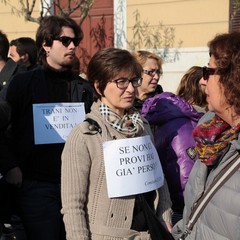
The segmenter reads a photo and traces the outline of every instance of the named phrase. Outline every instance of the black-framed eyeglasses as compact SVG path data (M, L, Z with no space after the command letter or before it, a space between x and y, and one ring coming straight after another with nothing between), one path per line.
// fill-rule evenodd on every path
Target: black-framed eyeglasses
M76 38L73 38L65 36L60 36L62 37L56 37L52 40L57 40L61 42L65 47L68 47L71 43L72 41L75 47L76 47L78 46L80 42L80 38L74 37Z
M208 80L210 75L214 75L216 72L216 68L211 68L204 66L202 69L203 74L203 78L204 80Z
M162 73L163 72L159 69L145 70L144 68L143 73L144 73L152 77L156 74L161 75Z
M125 78L121 78L109 81L112 82L116 83L117 87L120 89L126 89L131 81L132 86L135 88L141 86L142 82L142 78L140 77L135 77L131 79Z

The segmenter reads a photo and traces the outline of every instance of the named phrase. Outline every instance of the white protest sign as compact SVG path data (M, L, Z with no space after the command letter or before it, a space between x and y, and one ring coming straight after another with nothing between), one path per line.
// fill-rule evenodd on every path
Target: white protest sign
M127 196L151 191L156 189L162 186L164 181L164 177L160 161L156 150L149 136L142 136L144 137L131 138L116 140L108 141L103 143L104 159L108 193L109 198L116 197Z
M37 104L33 104L33 114L34 130L34 134L35 144L64 143L73 127L80 123L84 121L85 115L84 103L80 102L76 103L59 103Z

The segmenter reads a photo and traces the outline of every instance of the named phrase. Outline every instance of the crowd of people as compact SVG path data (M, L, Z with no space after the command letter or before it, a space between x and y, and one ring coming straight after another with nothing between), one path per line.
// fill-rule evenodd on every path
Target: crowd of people
M208 44L210 57L206 67L192 66L183 76L175 93L165 91L159 83L164 62L157 54L146 50L131 51L110 47L98 51L89 62L85 79L79 71L79 61L75 52L83 37L83 32L74 20L68 17L48 16L42 20L36 33L36 39L23 37L9 41L5 33L0 32L0 240L2 234L17 240L144 239L163 240L231 240L240 239L238 206L240 198L239 190L240 146L239 134L240 128L240 105L238 101L240 90L240 32L217 34Z

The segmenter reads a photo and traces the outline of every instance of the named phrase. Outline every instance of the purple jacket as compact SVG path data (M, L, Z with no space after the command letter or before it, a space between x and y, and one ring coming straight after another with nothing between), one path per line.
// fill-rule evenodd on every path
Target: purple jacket
M200 117L204 114L198 112L187 102L178 96L172 93L164 92L146 100L143 105L142 110L142 115L149 121L150 125L154 127L155 146L158 152L162 165L163 169L168 185L172 202L172 208L174 212L182 213L184 205L183 192L190 172L196 159L196 157L189 149L195 145L195 142L192 136L192 131L196 126Z

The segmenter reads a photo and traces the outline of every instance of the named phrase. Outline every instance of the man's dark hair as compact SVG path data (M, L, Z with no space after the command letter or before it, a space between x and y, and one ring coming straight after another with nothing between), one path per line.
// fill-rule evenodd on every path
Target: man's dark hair
M0 60L2 60L7 61L8 57L9 46L9 42L6 34L4 34L0 29Z
M15 39L10 42L10 46L16 46L16 50L20 57L21 56L25 54L28 54L29 58L29 61L31 65L35 65L37 61L37 49L35 41L31 38L27 37L22 37Z
M68 17L52 16L48 16L44 18L43 18L37 31L36 36L36 44L38 52L38 60L40 64L46 59L46 55L45 51L42 47L42 45L45 41L46 46L52 46L53 42L54 39L60 35L62 31L62 27L68 27L73 29L75 36L81 40L83 39L83 33L81 29L76 22L72 19Z

